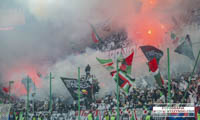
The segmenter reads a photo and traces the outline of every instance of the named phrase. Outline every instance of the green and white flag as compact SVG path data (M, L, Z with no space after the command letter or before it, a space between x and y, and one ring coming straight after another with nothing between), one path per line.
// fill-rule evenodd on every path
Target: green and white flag
M102 59L96 58L98 62L104 66L108 71L113 71L114 69L113 63L114 64L112 60L113 59Z
M118 76L117 75L117 72L115 71L111 73L112 76L115 81L117 82L117 77L118 77L119 81L119 85L122 90L127 94L129 93L130 89L131 87L132 89L133 83L135 80L136 79L132 79L129 75L126 75L128 74L120 70Z
M129 56L123 59L122 58L122 62L121 65L119 69L119 73L117 77L117 72L115 68L113 67L113 63L114 64L112 59L102 59L96 58L99 63L101 64L108 70L115 81L116 82L117 82L117 78L119 75L119 84L118 84L123 91L127 94L129 93L130 89L133 85L133 83L135 80L130 77L131 71L132 62L134 54L134 52L132 52Z

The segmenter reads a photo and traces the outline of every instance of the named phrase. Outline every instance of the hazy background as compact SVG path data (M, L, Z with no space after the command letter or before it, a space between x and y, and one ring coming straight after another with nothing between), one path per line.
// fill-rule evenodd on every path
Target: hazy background
M192 8L200 8L200 4L198 0L1 0L0 3L0 81L3 86L8 86L8 81L13 80L15 81L13 91L13 93L21 96L26 93L21 82L22 78L27 75L31 76L37 87L37 97L48 97L48 75L50 71L55 78L53 81L53 94L66 96L68 93L60 79L61 76L73 77L77 77L77 67L80 66L82 74L84 74L84 68L88 63L91 64L92 70L99 80L102 87L100 94L104 94L115 89L114 82L104 68L96 62L96 57L100 57L105 58L101 52L89 48L93 43L91 36L92 29L88 23L95 25L108 21L112 26L112 30L120 28L125 28L128 33L128 38L137 44L136 51L133 62L133 69L132 76L138 78L145 76L144 73L149 75L147 66L146 65L146 59L143 55L138 47L141 45L153 45L163 50L164 52L164 56L161 60L160 65L161 73L166 74L166 68L167 64L166 59L166 49L169 47L171 51L171 60L172 72L182 72L191 71L192 67L194 63L186 57L172 52L177 45L172 44L170 37L170 32L173 31L182 36L188 33L191 35L192 42L198 42L200 37L199 30L196 23L188 24L189 19L190 21ZM193 49L196 57L199 49L199 45L194 45ZM39 71L43 76L40 78L36 75ZM147 31L152 30L152 35L148 36ZM150 76L149 77L150 83L155 80ZM174 19L179 22L177 24Z

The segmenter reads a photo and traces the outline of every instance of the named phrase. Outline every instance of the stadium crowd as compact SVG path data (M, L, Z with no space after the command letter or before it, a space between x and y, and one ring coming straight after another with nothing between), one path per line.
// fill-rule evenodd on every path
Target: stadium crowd
M155 103L168 103L167 99L168 91L167 83L165 83L164 87L160 88L156 87L155 89L151 89L147 86L145 89L137 88L133 88L129 95L124 95L121 91L119 97L119 107L125 110L128 109L141 109L151 111ZM193 103L197 106L200 106L200 74L198 73L191 78L191 82L189 82L189 78L190 74L189 73L185 73L172 77L171 88L171 103ZM56 115L60 119L73 119L75 112L78 111L78 105L76 100L71 105L65 100L58 98L53 99L52 112L49 112L49 101L47 100L42 101L38 100L30 100L29 109L29 117L36 120L40 118L41 120L45 119L50 120L51 117ZM101 99L94 100L90 104L87 99L81 99L81 110L87 110L92 111L99 110L104 111L105 115L102 116L106 116L107 115L112 116L112 112L108 113L114 109L117 110L117 100L115 96L107 95ZM21 117L26 115L26 102L27 101L15 98L12 98L12 106L10 110L10 120L17 120ZM0 101L5 104L10 102L8 100L8 95L1 92ZM184 96L185 93L185 98Z

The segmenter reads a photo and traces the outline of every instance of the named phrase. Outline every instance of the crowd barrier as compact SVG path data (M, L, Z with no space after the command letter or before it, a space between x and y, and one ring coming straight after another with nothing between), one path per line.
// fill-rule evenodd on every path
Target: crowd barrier
M120 120L132 120L133 117L134 119L135 120L144 120L145 116L147 115L148 111L139 108L135 109L126 109L120 108ZM50 117L50 120L78 120L78 111L70 111L67 113L58 113L55 111L54 110ZM92 111L93 115L94 116L94 120L104 120L104 116L107 111L110 115L117 115L117 110L115 109L111 110L96 110ZM9 113L11 106L12 105L6 104L1 104L0 107L0 120L8 120ZM87 117L88 115L91 111L87 110L81 110L80 112L80 116L81 120L87 120ZM36 112L36 116L43 115L41 116L50 115L50 114L51 113L42 111L43 112ZM154 120L165 120L165 118L157 117L153 117ZM33 113L29 113L28 117L29 117L30 120L32 120L32 118L34 115ZM198 107L195 108L195 113L197 113L200 109L199 105ZM49 120L49 118L46 118L46 120Z

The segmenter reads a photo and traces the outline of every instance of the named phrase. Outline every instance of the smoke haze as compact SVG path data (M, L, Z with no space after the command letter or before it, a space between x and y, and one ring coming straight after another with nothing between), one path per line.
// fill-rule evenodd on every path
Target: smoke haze
M0 6L0 34L1 38L0 45L0 82L4 85L8 85L8 81L12 80L16 81L14 85L20 92L24 90L20 84L21 74L25 74L32 76L40 72L47 78L39 78L35 76L33 80L37 85L38 89L38 96L48 96L48 75L51 71L55 77L53 81L53 90L56 95L64 95L69 94L60 79L61 76L66 77L77 77L77 67L80 66L83 75L84 68L87 64L91 64L92 70L99 80L103 88L100 92L100 94L104 94L115 89L114 82L104 68L96 62L96 57L106 58L99 51L98 52L87 47L92 45L91 34L92 30L89 23L94 25L103 22L108 19L112 25L112 29L125 28L128 33L128 37L137 45L137 51L133 61L133 68L132 76L136 77L144 76L144 72L148 72L145 59L139 47L141 45L154 45L164 51L164 56L161 60L160 67L161 73L166 74L166 68L167 64L166 57L166 50L169 46L171 53L171 64L173 72L182 70L180 72L191 71L193 64L188 58L181 55L177 55L173 51L176 46L173 45L169 34L176 27L176 23L173 21L172 16L179 22L181 28L174 30L181 35L190 34L192 42L199 42L200 35L198 33L195 25L185 25L182 17L186 18L190 15L187 11L191 10L191 5L195 8L199 8L198 0L161 0L81 0L16 0L16 2L9 0L1 0L2 4ZM193 48L195 56L197 56L198 48L198 44ZM149 35L149 30L152 35Z

